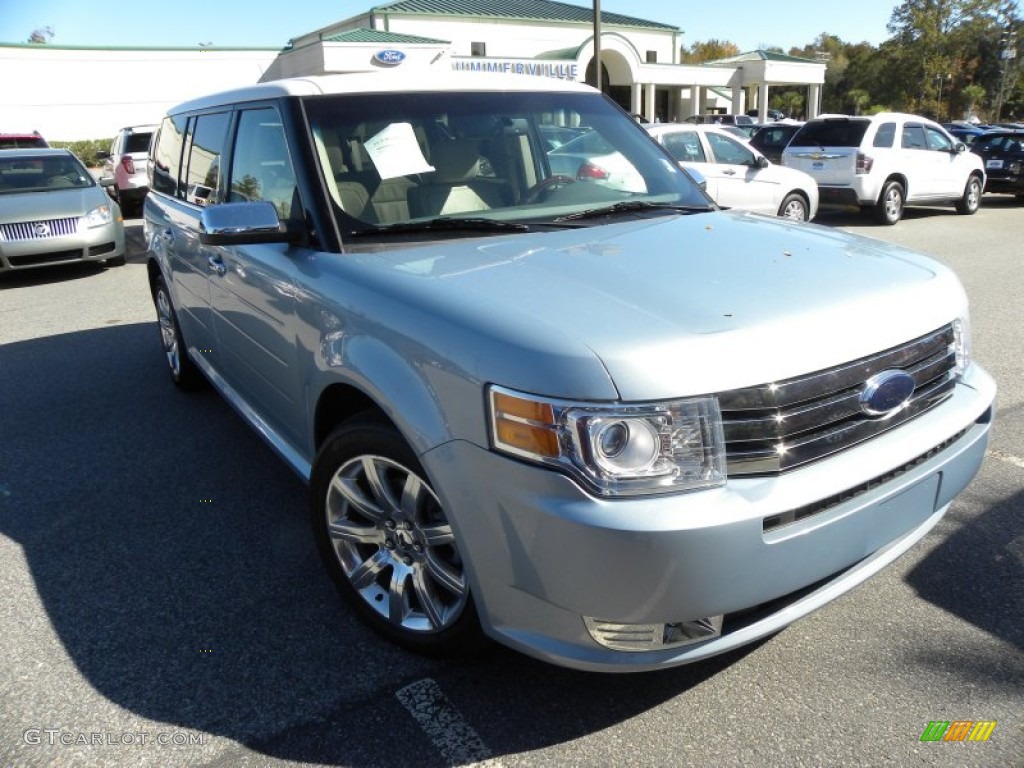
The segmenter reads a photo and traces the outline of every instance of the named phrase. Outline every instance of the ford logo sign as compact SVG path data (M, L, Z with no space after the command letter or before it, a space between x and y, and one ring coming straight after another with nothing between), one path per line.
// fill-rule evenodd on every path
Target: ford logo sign
M865 384L859 398L860 408L866 414L873 417L882 416L890 416L903 409L910 400L915 388L915 380L911 375L901 370L887 370L873 376Z
M374 54L374 60L380 64L386 66L396 66L403 62L406 57L405 53L401 51L392 49L385 49Z

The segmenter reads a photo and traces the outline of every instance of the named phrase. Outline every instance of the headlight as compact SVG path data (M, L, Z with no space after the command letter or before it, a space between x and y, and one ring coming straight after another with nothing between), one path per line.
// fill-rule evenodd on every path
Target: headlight
M537 397L494 386L489 391L491 440L496 450L567 471L598 494L608 496L660 493L716 487L725 484L725 454L721 416L717 397L698 397L665 402L625 404L582 403Z
M959 379L963 377L970 363L971 345L969 316L960 317L953 321L953 345L955 356L955 365L954 372Z
M112 213L109 205L101 205L89 211L84 217L86 228L93 228L107 224L112 221Z

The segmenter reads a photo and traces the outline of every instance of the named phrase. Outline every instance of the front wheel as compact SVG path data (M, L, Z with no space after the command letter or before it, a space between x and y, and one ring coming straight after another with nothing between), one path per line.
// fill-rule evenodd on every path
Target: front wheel
M894 225L901 219L904 205L904 188L898 181L890 180L884 185L874 210L875 219L879 223L886 225Z
M808 205L804 197L800 193L793 192L786 196L781 204L777 215L782 218L799 221L809 221L809 212Z
M956 204L956 210L958 214L965 215L973 215L979 209L982 195L982 187L981 180L976 176L971 176L967 182L962 196Z
M310 513L315 538L326 566L342 596L373 629L404 648L431 655L446 656L478 648L483 639L454 531L416 456L392 426L371 416L362 416L343 424L328 437L315 460L310 487Z

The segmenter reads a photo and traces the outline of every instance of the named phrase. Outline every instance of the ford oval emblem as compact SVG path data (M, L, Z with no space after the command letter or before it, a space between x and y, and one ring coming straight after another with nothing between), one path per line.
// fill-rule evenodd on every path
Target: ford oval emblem
M374 54L374 60L380 64L386 66L396 66L403 62L406 57L405 53L401 51L392 49L384 49Z
M890 416L903 409L910 400L916 386L914 378L903 370L888 370L877 374L867 381L859 398L861 410L869 416Z

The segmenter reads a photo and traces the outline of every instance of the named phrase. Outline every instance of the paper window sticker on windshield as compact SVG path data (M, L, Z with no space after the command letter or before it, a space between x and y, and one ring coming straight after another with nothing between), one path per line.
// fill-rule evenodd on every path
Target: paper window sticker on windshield
M430 172L436 170L426 160L410 123L398 122L389 125L378 133L364 142L364 146L381 178L386 179L412 174Z

